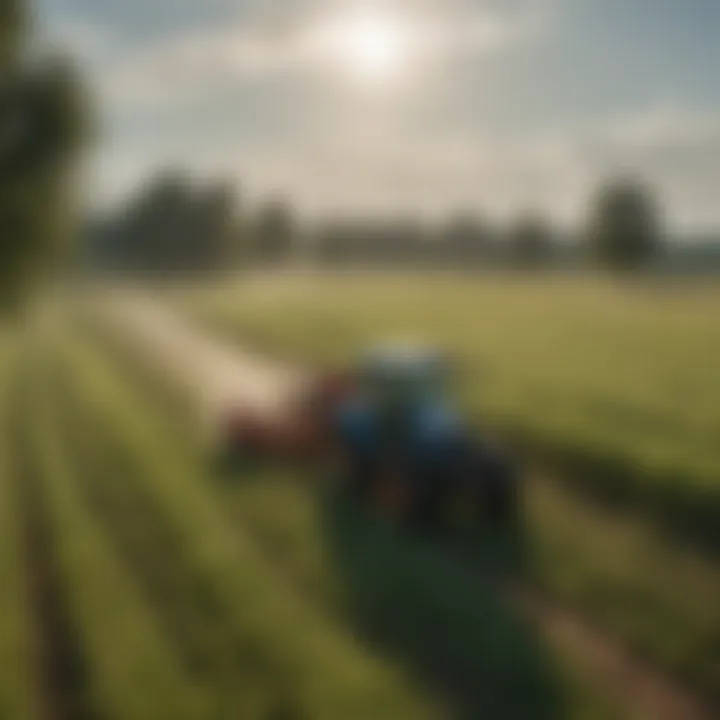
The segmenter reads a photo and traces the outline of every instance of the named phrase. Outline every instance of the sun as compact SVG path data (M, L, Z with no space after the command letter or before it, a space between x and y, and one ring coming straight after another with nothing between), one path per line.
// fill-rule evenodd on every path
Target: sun
M359 79L376 84L390 80L398 75L406 63L408 52L408 38L401 22L390 14L386 14L379 10L368 9L356 13L342 20L337 28L336 38L338 53L347 69Z

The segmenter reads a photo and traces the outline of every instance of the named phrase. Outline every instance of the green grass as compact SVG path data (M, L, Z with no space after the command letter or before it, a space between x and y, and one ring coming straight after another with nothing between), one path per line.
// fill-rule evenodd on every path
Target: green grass
M525 542L521 571L526 580L563 604L571 605L652 662L718 700L717 689L720 685L720 658L718 640L720 633L720 571L715 564L665 538L654 526L631 513L610 511L549 482L533 482L527 487ZM329 567L313 494L282 477L274 482L226 488L226 499L242 526L253 528L289 571L300 576L302 584L328 592L338 584ZM117 354L115 342L112 353L146 393L148 369L138 370L139 360L130 353ZM159 384L155 395L167 421L178 402L173 389ZM426 582L431 584L434 573L427 571Z
M468 411L497 426L561 469L571 485L645 512L664 529L720 550L720 364L720 325L717 321L720 287L701 288L619 284L593 279L475 279L432 276L361 277L324 276L260 280L182 297L182 302L204 325L234 340L314 362L347 363L363 347L379 338L411 336L433 341L455 353L464 369L459 385L460 400Z
M711 697L718 687L720 663L717 646L720 610L714 599L720 596L720 573L714 565L674 546L637 518L615 514L569 494L554 484L540 481L528 486L524 535L509 563L507 549L490 536L477 538L481 567L493 562L564 604L573 606L654 663L662 666ZM254 534L283 572L330 611L347 610L347 600L342 591L350 584L354 598L361 597L373 620L383 622L382 612L393 607L387 596L396 597L395 631L399 633L404 621L407 627L429 627L447 642L443 652L465 651L482 645L482 640L468 631L474 623L442 624L461 612L451 599L460 596L482 597L481 589L461 588L444 567L447 557L367 529L351 512L334 530L356 526L356 536L332 533L331 514L312 488L291 473L263 474L259 480L220 485L218 490L225 506L242 530ZM154 416L157 428L163 428L168 445L173 443L177 389L159 384L152 396L146 383L148 368L138 369L142 361L128 353L117 355L115 343L105 354L134 381L135 392L155 401L145 417ZM426 638L414 637L416 643L443 648L431 631ZM505 631L503 643L512 658L521 656ZM474 609L494 618L485 605L479 604ZM343 568L355 568L350 577L344 576ZM499 549L506 552L499 559L492 554ZM349 555L336 554L344 548Z
M95 514L84 500L78 486L78 474L85 472L84 468L73 465L62 442L58 422L53 418L47 399L34 415L31 431L53 534L57 541L57 558L70 613L87 670L84 682L85 704L99 716L121 720L188 720L212 717L210 698L199 692L185 672L160 632L158 618L147 605L133 578L122 565Z
M27 603L27 582L26 569L23 565L22 532L14 481L12 476L13 468L9 461L12 449L9 439L9 424L12 420L10 395L16 378L16 368L13 360L17 351L15 337L4 330L0 339L0 511L0 705L0 718L12 718L18 720L29 720L39 717L39 708L36 702L32 673L33 666L31 624Z
M370 638L370 648L381 653L393 664L406 665L424 678L428 673L441 681L434 691L491 716L526 717L618 717L622 716L609 700L603 699L587 678L580 681L558 649L544 643L524 617L517 614L492 588L464 566L449 561L446 553L435 547L412 541L357 513L340 498L314 493L294 472L274 473L260 472L255 481L242 487L218 485L219 479L202 464L195 469L206 488L215 494L226 518L233 518L240 543L249 539L260 549L264 561L286 585L286 590L298 596L323 615L344 626L355 625ZM177 448L176 431L167 413L177 399L149 396L143 381L129 386L126 379L122 384L125 401L142 410L144 434L175 450L178 464L188 468L199 460ZM144 378L145 372L130 371L129 376Z
M122 467L121 476L139 486L160 520L173 528L177 538L176 552L225 623L225 647L236 652L238 678L251 677L258 704L246 710L242 717L383 718L418 718L435 714L417 687L413 688L400 670L375 658L340 626L287 586L284 580L272 571L249 539L240 537L226 520L220 504L184 454L171 445L159 444L145 408L103 362L76 346L67 346L66 382L76 395L78 410L88 414L95 434L105 438L108 463Z

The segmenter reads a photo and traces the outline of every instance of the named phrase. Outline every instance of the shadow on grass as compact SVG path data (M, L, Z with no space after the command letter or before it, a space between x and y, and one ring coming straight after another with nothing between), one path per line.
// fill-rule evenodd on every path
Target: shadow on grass
M557 660L530 622L507 601L506 587L529 572L526 539L521 527L502 530L487 527L462 542L420 538L392 525L362 505L337 483L312 476L299 481L296 468L282 467L273 470L251 462L224 475L225 495L243 526L257 531L260 522L265 546L273 545L290 570L302 552L303 537L310 522L321 546L323 562L331 579L333 605L349 620L358 639L385 657L390 657L424 682L449 707L448 717L466 720L553 720L569 717L580 701ZM300 536L293 526L295 512L302 516Z
M537 637L532 627L502 600L498 587L503 579L516 578L523 574L525 549L522 533L488 530L468 543L474 549L472 563L438 542L413 537L358 508L346 492L335 489L320 495L320 514L330 557L334 562L347 596L346 601L363 637L423 678L450 702L453 718L526 719L566 717L563 694L552 656Z

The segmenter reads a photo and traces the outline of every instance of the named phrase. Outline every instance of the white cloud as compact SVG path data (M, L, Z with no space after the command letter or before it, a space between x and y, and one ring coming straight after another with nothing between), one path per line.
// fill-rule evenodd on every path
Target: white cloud
M679 104L662 103L606 121L581 124L568 115L556 129L547 132L490 130L479 123L461 132L441 123L424 123L418 112L401 107L411 91L433 95L432 77L419 59L415 63L418 85L383 97L379 105L355 96L336 80L319 105L300 101L291 120L297 131L291 137L224 135L172 130L173 112L201 106L210 95L221 113L224 92L241 93L246 84L268 86L273 78L331 81L336 64L319 38L339 4L335 0L277 23L259 15L251 21L177 36L154 44L97 70L111 112L136 113L139 126L145 117L167 118L167 137L143 130L144 139L124 137L121 123L115 146L106 152L97 179L107 198L131 188L142 175L163 162L184 162L194 170L227 172L246 182L254 194L285 190L310 212L330 208L422 211L435 214L468 205L501 217L526 205L538 206L564 222L581 221L590 192L603 176L627 169L648 177L664 196L670 218L680 227L720 224L720 207L714 194L720 183L720 115L717 110L694 112ZM417 58L438 66L511 50L549 30L553 3L525 2L523 12L513 14L456 0L402 2L397 12L407 12ZM108 41L97 28L77 28L66 34L89 53L101 51Z
M350 127L351 113L341 123L319 122L313 131L303 135L303 142L287 141L259 144L240 138L231 146L223 139L204 138L172 152L171 146L135 148L125 160L117 147L118 164L108 161L105 171L117 179L121 173L124 187L133 187L133 172L137 178L163 162L182 162L197 172L217 172L237 179L253 198L278 191L287 192L304 211L314 214L329 210L364 211L400 211L435 216L466 206L500 219L528 206L539 208L560 222L571 224L583 221L591 194L602 177L621 170L633 170L648 178L662 195L670 221L679 229L699 229L720 225L720 212L714 190L720 186L720 127L712 114L683 112L673 109L649 108L645 114L636 113L588 128L565 128L541 134L518 136L479 129L462 135L388 126L365 127L360 115Z
M559 221L570 224L584 221L588 203L599 181L616 173L631 171L650 181L660 194L671 224L681 231L720 226L720 210L715 193L720 184L720 119L709 114L650 109L644 116L637 114L596 126L591 133L578 128L522 137L481 131L465 135L419 135L412 131L384 136L328 132L300 148L240 157L238 163L252 183L265 192L279 187L289 191L305 206L314 210L331 207L359 210L364 208L418 210L435 214L466 205L500 218L528 205L542 209Z
M342 13L323 11L302 16L285 25L258 20L185 34L149 46L108 69L100 79L100 84L108 90L108 100L116 105L156 105L192 102L194 93L209 87L222 87L249 80L266 79L279 76L329 78L338 70L337 43L328 41ZM399 21L408 34L408 75L426 76L422 65L447 63L470 54L499 52L526 38L538 29L535 21L521 16L512 20L477 9L462 13L449 11L399 16Z

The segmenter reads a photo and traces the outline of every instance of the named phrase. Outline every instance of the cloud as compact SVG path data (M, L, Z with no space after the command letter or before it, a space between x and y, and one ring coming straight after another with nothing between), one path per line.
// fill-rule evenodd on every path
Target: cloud
M515 135L479 129L461 136L445 133L419 134L411 129L387 135L367 135L325 131L322 138L298 148L238 157L237 163L260 191L284 189L292 193L302 205L316 212L326 208L399 210L441 214L458 207L474 208L500 219L528 206L540 209L564 225L583 223L592 194L602 180L621 172L632 171L651 182L659 194L671 223L678 230L699 230L720 225L715 189L720 186L720 122L710 113L651 108L644 114L634 113L588 130L570 127L533 135Z
M649 178L664 197L669 216L678 227L720 224L720 209L712 189L720 187L720 120L714 107L701 112L682 103L661 102L631 111L606 107L609 120L583 119L581 110L557 112L554 127L530 113L523 129L490 118L482 105L502 105L497 117L514 119L512 101L504 104L500 95L513 79L499 71L486 89L481 72L515 51L553 33L555 3L542 0L394 0L397 14L406 14L412 38L416 82L382 96L380 103L346 88L350 84L337 75L337 62L321 38L345 5L341 1L245 2L243 14L222 24L204 24L129 44L97 23L69 23L58 31L92 63L99 88L103 91L114 144L103 148L96 183L106 199L120 196L161 163L182 163L199 172L222 172L245 182L252 196L287 190L304 209L401 210L443 214L457 206L477 209L502 218L530 204L567 223L582 221L588 198L601 177L629 169Z
M115 160L106 162L105 172L115 179L115 190L133 187L133 180L164 163L180 163L200 173L218 173L238 180L251 201L274 192L287 192L311 216L331 211L415 213L428 216L443 216L454 209L470 208L500 221L526 207L538 208L568 227L584 222L588 202L601 179L619 171L632 170L649 179L661 195L670 221L677 230L695 230L720 225L720 210L713 190L720 186L720 127L711 112L683 111L669 105L623 115L584 128L570 125L532 134L516 134L479 127L473 132L457 133L405 125L369 124L350 108L342 118L322 118L299 138L272 136L260 142L241 136L204 136L175 142L161 134L130 146L119 143L112 152Z
M599 175L620 171L630 171L647 178L661 193L668 215L680 227L705 229L720 226L720 212L716 197L716 188L720 186L720 116L716 110L688 109L676 104L648 108L644 113L637 113L608 124L604 132L595 131L593 135L579 143L578 160Z
M195 93L237 86L239 82L270 81L274 78L301 80L332 78L337 68L337 45L332 36L342 18L342 10L329 10L322 4L309 11L275 16L264 13L250 14L241 22L182 33L145 46L120 60L100 78L99 83L109 91L108 100L117 105L160 105L193 102ZM423 65L433 64L437 66L464 59L469 55L501 52L526 38L538 29L536 22L523 16L511 18L474 7L461 12L457 9L415 11L399 18L408 35L409 66L419 76L424 74Z

